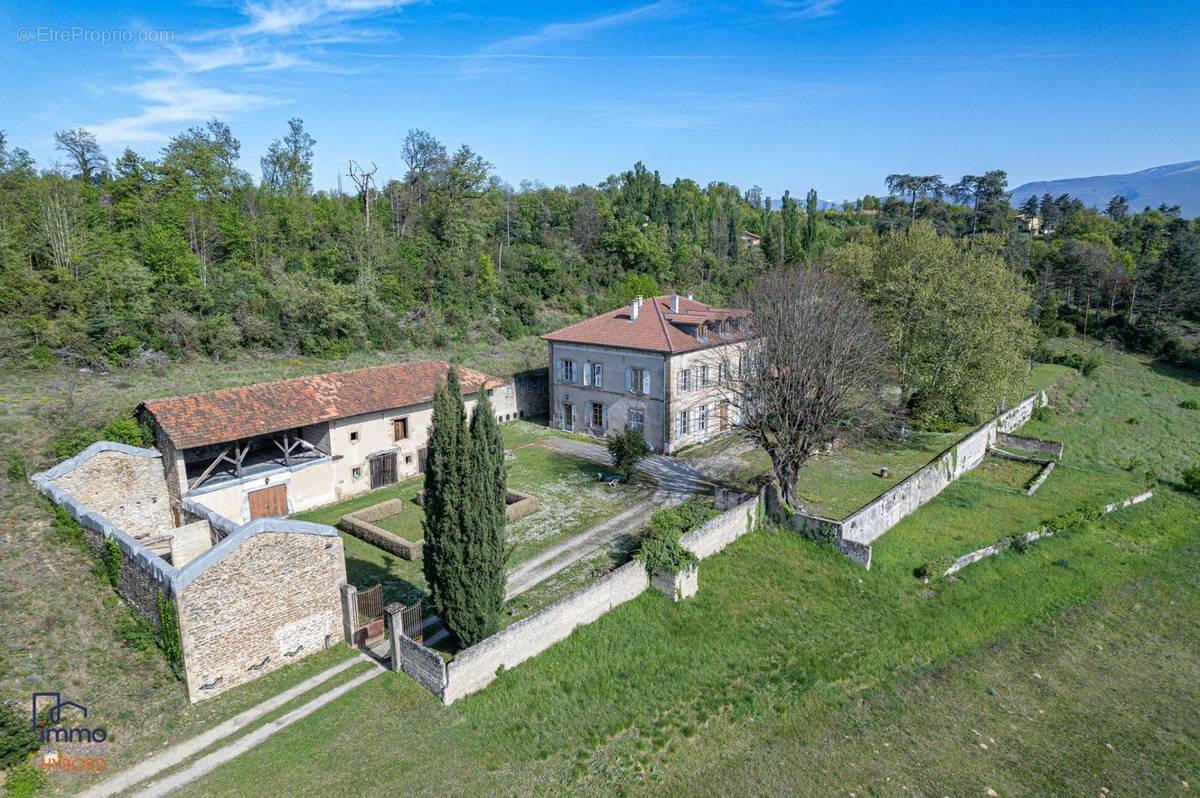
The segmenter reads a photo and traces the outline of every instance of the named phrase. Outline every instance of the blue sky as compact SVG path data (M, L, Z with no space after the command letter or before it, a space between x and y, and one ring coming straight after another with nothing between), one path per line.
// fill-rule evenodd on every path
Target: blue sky
M761 186L771 197L815 187L829 200L881 192L888 172L939 173L949 178L1004 167L1014 186L1027 180L1121 172L1200 157L1200 9L1195 2L869 2L865 0L763 0L555 3L376 0L249 0L139 3L111 2L25 2L0 9L1 129L47 166L54 160L53 131L81 125L95 132L112 157L127 146L153 156L171 135L214 116L228 122L243 144L243 166L258 177L258 156L298 115L316 140L316 186L332 187L349 159L379 164L381 177L402 175L400 144L409 128L424 128L452 147L467 142L510 183L593 184L641 160L668 179L680 176Z

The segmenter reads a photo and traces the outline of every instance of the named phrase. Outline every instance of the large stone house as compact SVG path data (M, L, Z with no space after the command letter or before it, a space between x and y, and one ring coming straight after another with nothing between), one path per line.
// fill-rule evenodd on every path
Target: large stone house
M240 524L259 518L284 516L387 485L422 472L435 386L445 379L449 366L445 361L426 360L317 375L145 402L140 409L155 431L155 445L161 453L172 506L177 512L184 499L191 499ZM468 414L482 385L487 391L499 421L521 416L515 384L469 369L459 368Z
M746 311L714 307L677 295L637 299L631 304L543 335L549 346L551 423L556 428L600 436L631 426L641 430L652 449L669 454L723 432L735 425L737 411L725 386L740 367L743 351L751 333Z

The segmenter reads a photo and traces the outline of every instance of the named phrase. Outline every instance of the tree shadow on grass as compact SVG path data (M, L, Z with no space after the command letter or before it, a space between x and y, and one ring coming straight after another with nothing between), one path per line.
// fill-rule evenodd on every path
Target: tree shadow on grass
M363 589L379 584L383 584L383 599L385 605L392 602L399 602L409 605L418 600L426 600L427 593L424 587L413 583L396 572L395 567L397 560L394 556L385 554L380 562L373 561L351 556L345 557L347 580L358 588Z

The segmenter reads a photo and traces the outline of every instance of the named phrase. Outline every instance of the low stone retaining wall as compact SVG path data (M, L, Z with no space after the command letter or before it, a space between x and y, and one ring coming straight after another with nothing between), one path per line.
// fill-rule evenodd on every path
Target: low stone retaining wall
M935 497L952 482L981 463L999 434L1012 432L1031 418L1034 408L1047 402L1044 391L1027 397L1011 409L993 418L944 451L924 466L840 521L785 507L777 492L768 489L768 513L785 526L813 538L834 543L846 556L869 569L872 555L871 543L921 506Z
M498 669L514 667L569 636L576 627L593 622L615 607L634 599L650 586L652 581L643 563L635 559L551 605L460 652L447 664L437 653L398 632L399 620L389 606L393 654L392 667L410 674L423 686L447 704L484 688L496 678ZM683 536L681 543L701 559L711 556L759 524L761 500L755 496ZM698 590L698 568L690 568L676 574L655 574L655 586L673 600L685 599Z
M391 499L343 516L338 520L338 528L370 544L408 560L421 560L423 556L423 540L410 541L380 527L373 522L406 511L404 500Z
M530 494L510 489L507 491L506 506L506 522L511 523L535 512L540 508L540 502L536 497Z
M995 543L968 553L958 558L942 575L949 576L976 562L999 553L1009 548L1012 544L1010 538L1005 538ZM1112 503L1105 506L1104 513L1108 514L1116 511L1145 501L1153 497L1153 491L1147 491L1116 503ZM1055 535L1053 530L1044 527L1026 533L1022 536L1027 543Z
M752 497L682 536L680 542L682 546L690 551L699 559L704 559L718 552L740 537L757 527L760 503L759 497Z
M1037 458L1012 453L997 448L993 448L988 452L993 456L1004 460L1039 465L1039 471L1031 481L1025 491L1025 495L1032 496L1042 485L1056 466L1056 461Z
M1032 453L1049 455L1057 459L1063 458L1064 444L1059 441L1053 441L1030 436L1025 436L1002 432L997 434L995 443L998 447L1013 448Z

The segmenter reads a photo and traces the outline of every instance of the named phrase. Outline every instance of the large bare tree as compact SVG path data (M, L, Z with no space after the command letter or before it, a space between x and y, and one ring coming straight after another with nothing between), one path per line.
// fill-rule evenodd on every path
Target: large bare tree
M783 499L792 507L799 507L797 486L803 466L827 445L854 439L876 431L885 420L884 393L889 382L886 338L875 322L871 309L846 281L817 267L780 269L762 277L744 299L755 336L745 347L741 363L725 384L730 400L741 408L738 432L768 451Z

